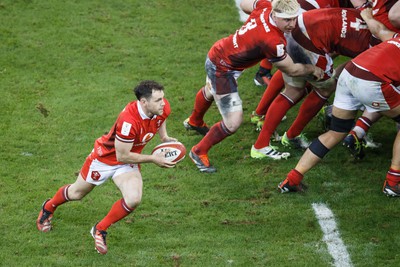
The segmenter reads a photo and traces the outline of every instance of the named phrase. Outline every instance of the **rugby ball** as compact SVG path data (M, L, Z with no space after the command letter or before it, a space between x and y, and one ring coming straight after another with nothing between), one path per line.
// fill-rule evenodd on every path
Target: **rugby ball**
M184 145L180 142L176 141L177 142L168 142L162 143L158 145L153 149L152 154L158 154L166 151L165 158L173 162L177 163L181 161L185 158L186 153L186 149Z

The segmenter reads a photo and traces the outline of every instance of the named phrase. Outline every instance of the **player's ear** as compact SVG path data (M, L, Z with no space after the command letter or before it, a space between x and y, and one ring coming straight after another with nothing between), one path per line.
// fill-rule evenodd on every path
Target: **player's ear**
M141 103L144 104L147 102L147 99L144 97L143 96L140 100Z

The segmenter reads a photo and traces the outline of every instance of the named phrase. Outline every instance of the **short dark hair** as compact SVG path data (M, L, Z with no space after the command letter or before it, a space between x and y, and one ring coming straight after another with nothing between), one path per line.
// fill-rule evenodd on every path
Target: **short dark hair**
M152 91L154 90L159 91L163 91L164 89L164 87L160 84L152 80L145 80L138 84L133 90L136 97L139 100L143 98L150 99L152 95Z

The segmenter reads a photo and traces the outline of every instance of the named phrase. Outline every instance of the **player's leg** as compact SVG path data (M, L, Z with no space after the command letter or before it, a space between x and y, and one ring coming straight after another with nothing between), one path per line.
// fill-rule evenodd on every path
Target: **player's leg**
M364 110L363 114L358 118L354 127L351 131L350 134L354 134L356 135L358 139L363 139L366 135L373 123L374 123L379 120L382 116L379 112L375 112L371 113L366 110Z
M241 71L229 71L219 70L215 65L211 64L207 69L207 86L209 86L220 113L222 116L222 120L213 125L208 132L199 143L192 147L189 156L201 172L211 173L216 172L216 168L212 166L208 158L208 152L215 144L219 143L227 137L235 133L241 124L243 119L242 101L238 93L237 84L237 78L241 75Z
M400 131L398 131L393 145L392 154L392 159L390 168L387 173L385 183L384 181L383 191L386 195L400 197ZM395 123L400 123L400 105L388 112L384 112L385 115L391 118L397 122Z
M393 145L392 160L391 166L386 175L386 179L383 186L383 191L386 195L391 196L399 197L400 195L400 131L398 131L397 134L396 138Z
M292 124L288 130L283 136L281 142L283 145L296 148L300 148L304 149L308 147L310 143L302 132L311 120L317 115L319 111L325 104L330 95L335 90L327 90L322 93L322 90L314 89L306 97L300 108L295 120Z
M265 122L257 139L255 143L251 149L251 158L270 158L280 160L278 159L286 158L291 155L287 152L283 153L278 152L274 147L270 145L271 137L277 128L282 119L290 108L296 104L303 96L305 93L304 87L296 87L289 84L285 83L285 90L279 95L275 99L272 103L265 117Z
M111 225L117 222L131 213L140 204L142 197L143 186L142 177L140 172L137 166L135 166L134 171L118 174L113 177L113 181L122 193L122 198L115 202L111 208L109 212L97 225L97 229L106 231Z
M398 0L390 9L388 13L388 17L392 25L397 28L400 29L400 3Z
M362 116L358 118L355 125L343 141L343 146L345 146L356 159L360 159L365 156L363 147L378 148L381 144L373 142L372 138L367 136L369 129L375 122L379 120L383 116L378 112L369 112L365 109Z
M183 124L186 130L192 130L197 132L202 135L205 135L209 131L209 127L207 125L204 121L204 116L210 107L213 101L213 95L211 91L212 86L208 77L208 72L214 74L216 70L216 66L212 63L208 57L207 57L205 62L205 66L207 74L206 81L206 85L199 90L196 95L193 108L192 113L188 118L184 120Z
M301 106L295 120L289 129L283 136L281 141L283 145L292 147L305 149L310 144L302 133L302 132L305 127L318 113L325 104L336 88L336 81L333 77L333 59L328 55L323 56L318 54L309 52L299 45L297 45L298 50L303 52L298 55L304 54L303 62L307 62L307 58L313 64L325 70L325 78L321 81L307 80L313 89L307 96Z
M202 135L205 135L209 131L209 127L207 125L204 121L204 116L213 102L213 98L211 93L207 90L205 85L205 87L203 87L197 92L192 113L183 123L186 130L193 130L197 132Z
M238 93L233 93L222 96L215 96L216 102L223 119L212 126L209 131L197 145L193 146L189 154L190 157L201 172L211 173L216 171L215 167L211 165L207 155L209 150L215 145L219 143L237 131L241 124L243 119L243 112L240 98Z
M302 181L305 173L307 172L320 162L326 154L344 138L353 125L355 116L357 111L346 110L340 109L334 106L332 117L331 130L321 135L311 143L297 164L296 167L289 172L285 180L278 185L278 189L283 193L290 192L302 191L303 189Z
M98 252L102 254L106 254L108 250L107 243L106 244L107 229L113 224L119 221L127 216L136 209L136 207L141 203L143 186L142 177L137 165L129 166L131 165L122 165L114 175L113 180L116 185L122 193L122 198L115 202L105 217L91 228L91 233L95 241L95 247Z
M257 125L257 131L260 131L262 127L264 121L264 117L268 110L272 102L279 94L284 87L284 82L282 74L283 73L279 70L278 69L272 78L268 86L265 90L261 99L255 111L253 111L251 117L251 121L252 123Z
M294 169L289 172L285 180L278 185L278 188L282 193L291 192L303 191L302 181L305 173L318 164L334 145L336 145L350 131L353 126L355 116L359 108L362 104L352 94L349 85L355 86L358 82L352 82L356 79L345 70L341 74L338 81L337 86L332 114L331 125L329 131L321 135L313 141L307 149Z
M69 184L65 185L58 189L54 196L43 203L42 207L36 222L38 230L43 232L47 232L51 230L52 226L51 222L54 213L57 207L69 201L73 201L82 199L86 195L96 186L89 183L84 180L81 174L79 174L76 180L73 184Z

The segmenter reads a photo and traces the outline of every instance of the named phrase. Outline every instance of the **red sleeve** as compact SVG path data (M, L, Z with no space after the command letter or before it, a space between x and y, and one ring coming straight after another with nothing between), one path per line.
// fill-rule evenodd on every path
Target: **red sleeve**
M273 6L272 5L270 1L266 0L256 0L253 5L254 10L257 9L269 8Z

